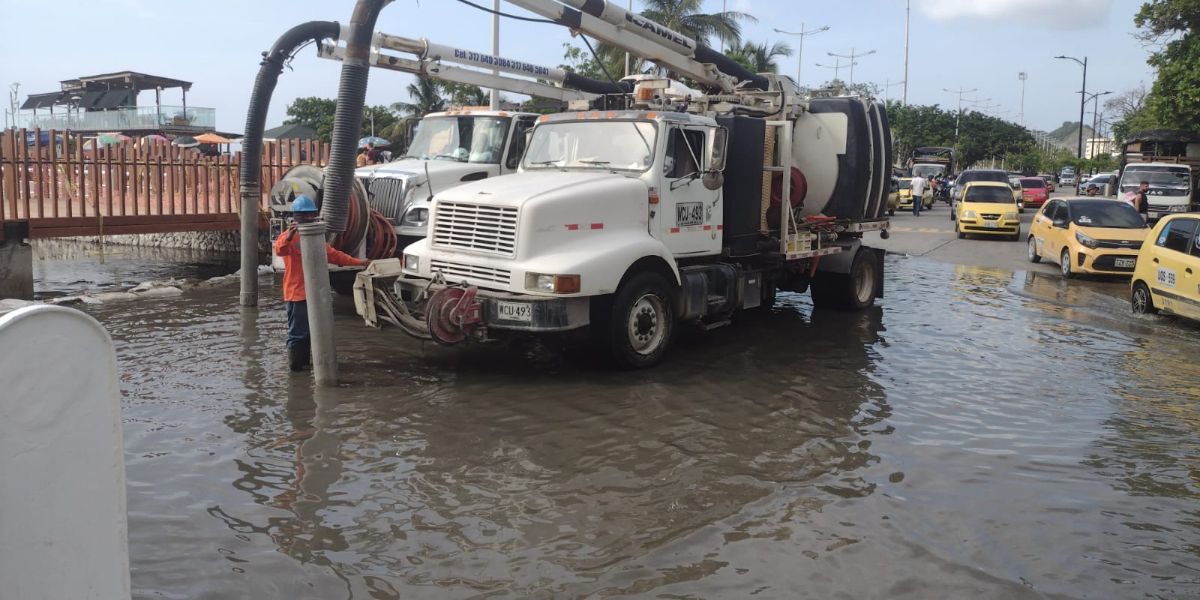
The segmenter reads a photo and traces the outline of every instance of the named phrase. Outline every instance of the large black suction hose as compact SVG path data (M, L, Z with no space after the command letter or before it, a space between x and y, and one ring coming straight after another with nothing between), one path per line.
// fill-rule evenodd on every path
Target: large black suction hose
M347 224L351 191L353 186L358 136L361 130L364 103L370 66L371 43L379 13L390 0L358 0L353 11L346 38L346 51L342 64L334 124L332 134L330 157L325 174L325 186L320 214L331 233L343 233Z
M739 83L746 82L746 87L756 88L765 91L769 89L769 83L766 78L752 72L726 55L701 44L697 44L695 52L695 59L702 63L711 63L721 72L737 79Z
M291 28L279 38L263 58L250 98L244 135L242 142L242 159L240 171L241 273L240 305L247 307L257 306L258 296L258 247L258 213L261 200L261 155L265 123L272 95L285 62L299 47L310 41L320 42L326 38L337 39L341 25L330 21L311 21Z

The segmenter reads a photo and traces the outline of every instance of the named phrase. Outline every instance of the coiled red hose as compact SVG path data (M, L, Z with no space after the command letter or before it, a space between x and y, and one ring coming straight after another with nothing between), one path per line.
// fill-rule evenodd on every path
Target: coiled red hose
M370 214L370 221L367 231L367 243L366 258L374 260L397 257L398 247L399 238L390 220L377 210L371 209Z

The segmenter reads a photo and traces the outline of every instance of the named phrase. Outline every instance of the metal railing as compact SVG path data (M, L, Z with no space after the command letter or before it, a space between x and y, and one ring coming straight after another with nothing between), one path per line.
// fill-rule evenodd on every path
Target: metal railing
M215 129L215 108L174 106L162 105L98 111L59 113L24 111L17 114L17 128L95 131L155 130L167 127L187 127Z

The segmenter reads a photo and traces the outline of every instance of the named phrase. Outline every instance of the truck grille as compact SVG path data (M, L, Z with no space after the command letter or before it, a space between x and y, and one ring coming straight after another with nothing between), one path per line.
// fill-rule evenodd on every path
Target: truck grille
M495 283L506 285L510 283L510 271L506 269L474 265L468 265L438 260L433 260L430 265L433 272L441 272L448 282L452 283L464 280L471 280Z
M1162 212L1169 212L1173 205L1159 204L1147 203L1147 208L1149 211Z
M502 207L443 201L436 204L433 227L433 244L437 246L470 250L485 253L510 257L515 255L515 245L518 209L514 207Z
M397 224L402 216L404 205L404 197L405 179L384 177L382 178L363 178L363 182L367 188L370 206L381 213L385 217Z

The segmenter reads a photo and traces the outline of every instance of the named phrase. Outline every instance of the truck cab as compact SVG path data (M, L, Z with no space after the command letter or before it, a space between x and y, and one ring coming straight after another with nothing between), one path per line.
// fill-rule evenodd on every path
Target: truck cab
M1145 181L1150 185L1147 194L1147 219L1152 222L1170 214L1189 211L1193 201L1195 180L1189 165L1151 162L1153 163L1129 163L1122 173L1119 185L1119 197L1138 190L1141 182Z
M436 193L464 183L516 172L525 144L527 132L533 125L539 114L465 108L429 114L419 122L411 144L399 157L391 162L359 168L354 174L366 188L371 206L393 222L399 235L411 239L425 236L431 198Z

